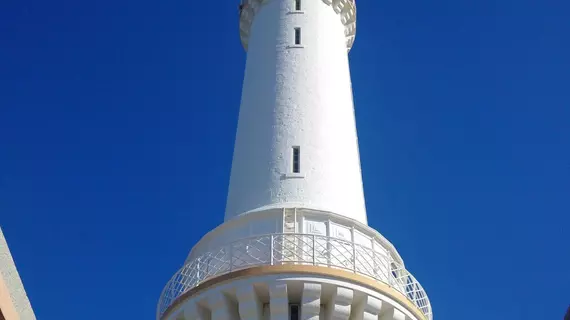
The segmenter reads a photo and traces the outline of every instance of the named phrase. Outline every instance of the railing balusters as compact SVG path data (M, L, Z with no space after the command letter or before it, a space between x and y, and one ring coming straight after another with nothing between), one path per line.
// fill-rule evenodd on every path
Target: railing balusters
M356 247L354 242L351 243L352 249L352 256L353 272L356 273L357 273L356 268Z
M270 265L274 265L274 258L273 254L274 244L274 236L272 233L270 236L270 246L269 250L270 256Z
M315 236L313 233L312 238L312 255L313 265L316 265L316 249Z
M162 292L157 313L161 316L175 300L207 279L234 271L239 263L239 269L267 264L276 265L279 261L283 262L284 257L293 254L291 259L293 263L318 265L317 248L319 241L326 242L328 265L332 267L349 268L347 256L342 261L338 259L332 260L330 255L337 249L339 255L348 255L349 249L347 243L352 247L352 269L354 273L369 276L376 280L384 282L401 293L423 312L428 320L432 319L431 304L421 284L405 269L395 261L391 255L385 256L377 254L374 249L369 250L365 247L357 244L353 241L347 242L332 237L320 236L313 234L294 234L272 234L241 239L227 245L227 251L221 249L217 252L227 252L229 267L225 268L215 266L223 263L223 259L212 253L217 251L207 252L191 261L180 269L167 284ZM361 255L362 267L360 272L357 264L357 252ZM384 276L382 270L376 270L377 263L380 269L382 265L386 264L384 268L388 274ZM367 272L365 266L368 261L372 262L371 272ZM263 253L269 250L269 261L263 257ZM238 251L243 247L245 248L245 256ZM282 256L276 262L275 257L276 253ZM219 262L211 262L212 258L220 260ZM281 245L274 243L281 238ZM310 250L304 249L309 245L313 246ZM267 238L269 238L269 245L267 245ZM292 243L285 244L286 240ZM310 254L311 258L306 257ZM286 238L291 237L295 239Z

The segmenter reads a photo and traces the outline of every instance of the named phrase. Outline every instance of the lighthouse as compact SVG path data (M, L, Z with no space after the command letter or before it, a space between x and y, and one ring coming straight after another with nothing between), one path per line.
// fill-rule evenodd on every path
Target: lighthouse
M354 42L356 30L356 3L352 0L245 0L239 7L239 34L247 55L230 181L223 223L203 236L190 252L183 265L170 279L161 293L156 315L157 320L330 320L432 320L432 309L425 290L405 266L402 258L392 244L368 224L362 180L348 56Z

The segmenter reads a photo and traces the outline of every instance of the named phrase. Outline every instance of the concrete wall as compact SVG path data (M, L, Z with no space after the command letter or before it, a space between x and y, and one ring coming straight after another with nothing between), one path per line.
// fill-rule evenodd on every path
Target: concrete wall
M13 260L1 229L0 230L0 309L6 320L34 320L36 319Z
M325 2L317 0L302 0L302 12L294 12L294 0L270 0L261 7L254 17L249 36L248 53L230 183L225 216L227 220L241 214L270 207L299 207L329 211L367 223L363 191L345 31L339 15ZM292 149L295 145L300 147L300 173L292 173ZM294 45L294 28L301 28L301 45Z

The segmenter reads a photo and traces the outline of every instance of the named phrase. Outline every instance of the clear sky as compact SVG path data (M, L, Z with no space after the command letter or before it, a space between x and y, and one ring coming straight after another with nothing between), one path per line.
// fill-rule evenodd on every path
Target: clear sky
M153 319L160 291L200 236L222 222L246 56L238 40L237 1L56 0L0 1L0 220L38 319ZM437 320L561 319L570 301L570 4L565 0L456 0L358 1L357 37L350 58L369 223L395 244L409 269L427 289Z

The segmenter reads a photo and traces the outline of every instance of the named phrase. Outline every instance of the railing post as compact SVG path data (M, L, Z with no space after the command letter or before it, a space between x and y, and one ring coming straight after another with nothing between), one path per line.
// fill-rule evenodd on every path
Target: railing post
M356 253L354 240L354 236L353 235L352 248L352 258L353 268L353 272L356 273Z
M198 257L197 260L197 270L196 274L197 278L196 281L197 285L201 282L200 277L200 273L201 275L200 269L201 257Z
M312 255L313 265L316 265L316 259L315 242L315 236L313 233L312 238Z
M387 263L388 279L388 285L391 287L393 287L393 279L392 279L394 276L392 272L392 258L390 252L389 255L386 259Z
M270 236L270 246L269 250L270 258L270 265L274 265L274 257L273 253L274 247L273 241L274 243L274 236L272 233Z
M373 244L371 249L372 255L372 262L373 260L372 267L372 274L373 278L377 279L381 279L380 278L377 274L377 263L375 251L374 245Z
M231 242L229 245L229 272L232 272L233 268L233 245Z

